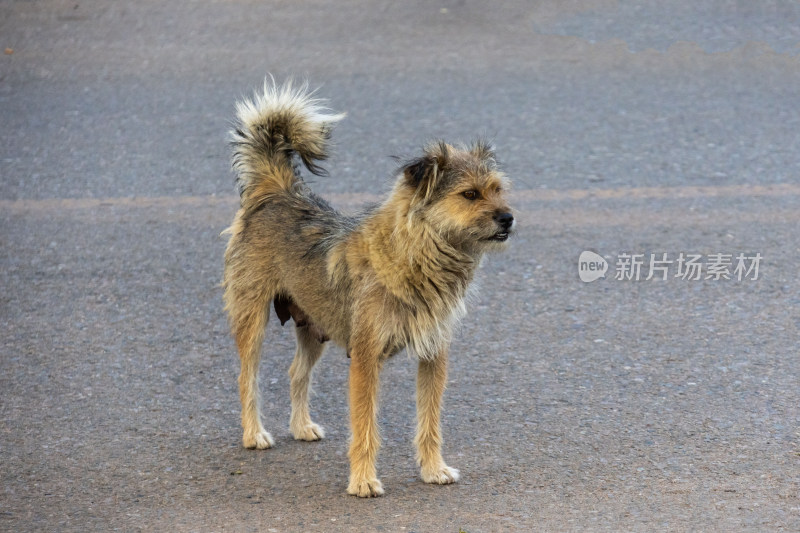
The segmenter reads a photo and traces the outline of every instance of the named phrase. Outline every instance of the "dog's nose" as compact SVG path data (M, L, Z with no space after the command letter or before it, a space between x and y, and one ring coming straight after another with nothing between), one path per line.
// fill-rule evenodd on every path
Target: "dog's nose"
M505 230L510 229L514 221L514 218L512 214L507 212L498 212L493 217L496 222Z

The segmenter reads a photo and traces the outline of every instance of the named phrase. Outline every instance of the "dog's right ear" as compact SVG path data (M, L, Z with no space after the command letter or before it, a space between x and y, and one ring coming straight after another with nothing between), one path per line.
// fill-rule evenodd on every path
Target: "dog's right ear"
M474 155L485 165L490 168L496 168L497 164L494 149L490 143L484 139L478 139L470 148L470 152Z
M447 144L440 142L428 147L422 157L410 161L403 168L404 179L407 185L416 190L419 195L423 198L428 198L436 187L442 172L446 166L449 155Z

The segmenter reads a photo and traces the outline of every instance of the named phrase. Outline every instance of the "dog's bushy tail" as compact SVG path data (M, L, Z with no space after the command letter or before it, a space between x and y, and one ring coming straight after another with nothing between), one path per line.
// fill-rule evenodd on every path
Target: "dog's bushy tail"
M320 99L316 99L306 83L296 87L290 81L279 87L271 78L265 81L263 91L255 94L252 100L243 100L236 104L238 123L231 133L234 150L233 166L238 175L237 179L242 205L251 204L265 197L278 192L291 190L297 182L293 158L294 154L298 155L310 172L319 175L325 175L326 171L315 163L328 157L328 143L333 125L343 118L345 114L329 114Z

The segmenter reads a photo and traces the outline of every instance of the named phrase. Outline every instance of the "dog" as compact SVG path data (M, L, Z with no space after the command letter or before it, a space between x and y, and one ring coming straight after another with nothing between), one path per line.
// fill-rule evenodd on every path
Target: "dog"
M327 158L331 129L344 115L331 113L306 85L277 84L265 80L263 91L236 104L238 120L230 136L241 204L229 229L223 280L225 306L242 368L238 379L242 409L243 443L246 448L266 449L275 443L261 423L258 377L261 347L272 304L281 323L294 320L297 348L289 371L291 403L290 430L296 440L315 441L324 437L324 430L309 417L309 394L312 370L329 339L345 349L349 358L349 402L352 437L349 448L350 472L347 493L361 497L377 497L385 492L375 470L380 441L377 423L379 376L384 361L406 347L418 363L416 392L417 418L415 445L423 482L448 485L459 480L459 471L446 465L441 454L440 408L447 377L448 349L455 324L465 315L465 300L478 265L486 252L503 250L514 230L514 217L506 199L511 182L498 168L493 148L484 140L459 148L441 141L430 143L419 156L402 164L390 194L383 202L355 216L342 215L309 189L300 174L300 160L315 176L328 174L318 164Z

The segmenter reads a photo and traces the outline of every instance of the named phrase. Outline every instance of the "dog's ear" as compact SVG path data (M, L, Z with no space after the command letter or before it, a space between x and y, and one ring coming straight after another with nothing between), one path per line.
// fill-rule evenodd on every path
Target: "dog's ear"
M497 166L495 153L492 145L487 141L483 139L479 139L474 143L470 149L470 152L489 168L494 168Z
M426 155L408 162L403 169L406 183L410 186L415 189L424 181L428 180L431 174L436 173L436 161Z
M438 142L427 147L423 156L407 163L403 168L403 172L406 184L417 191L422 198L428 198L436 187L443 173L447 166L449 157L449 148L447 144L443 142Z

